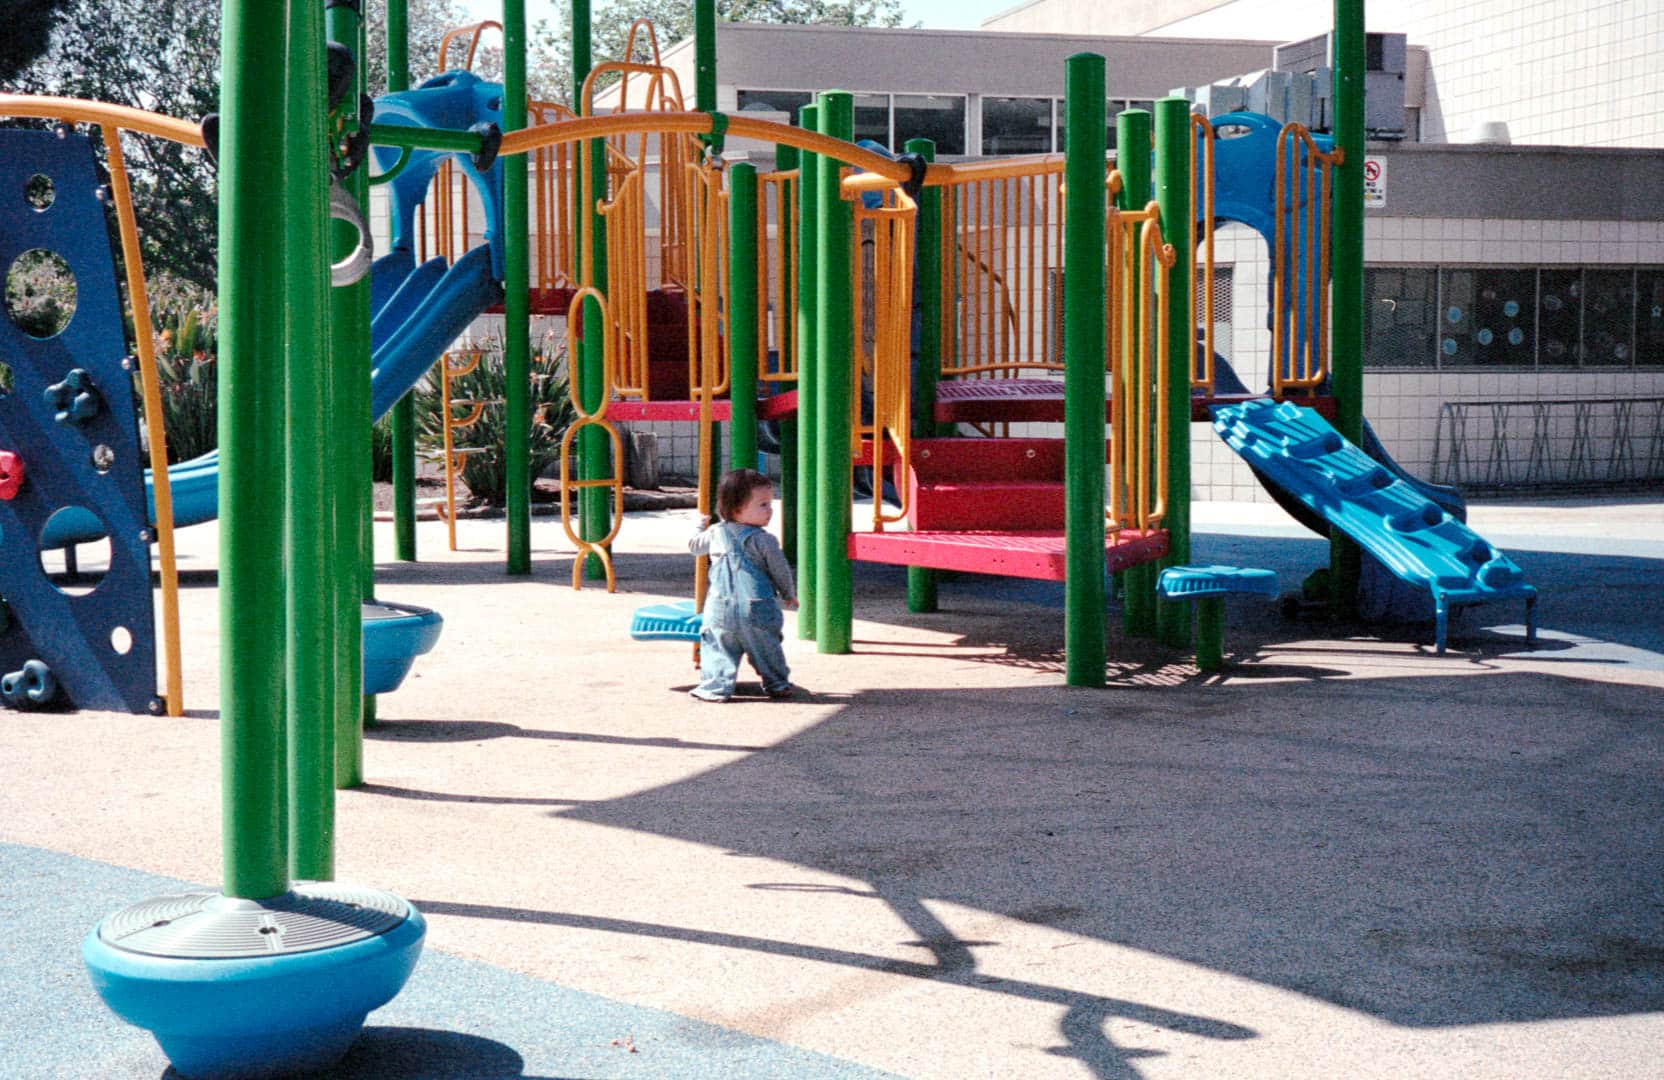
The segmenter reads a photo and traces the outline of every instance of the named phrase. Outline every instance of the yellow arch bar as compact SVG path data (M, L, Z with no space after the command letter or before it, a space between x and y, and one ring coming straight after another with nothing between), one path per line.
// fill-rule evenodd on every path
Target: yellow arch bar
M125 106L61 97L0 94L0 115L43 118L118 127L125 130L166 138L176 142L197 147L205 146L199 126L190 122Z

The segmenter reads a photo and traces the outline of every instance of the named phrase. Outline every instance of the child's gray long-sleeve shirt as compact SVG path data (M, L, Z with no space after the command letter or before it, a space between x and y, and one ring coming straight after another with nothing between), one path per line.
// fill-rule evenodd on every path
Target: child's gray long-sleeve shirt
M781 602L792 603L796 601L795 585L791 569L779 543L772 534L760 529L751 533L745 542L745 554L765 571ZM714 545L718 553L727 550L734 537L745 527L734 523L716 522L708 528L697 530L688 545L691 555L706 555L712 553ZM720 546L715 543L719 532L723 537Z

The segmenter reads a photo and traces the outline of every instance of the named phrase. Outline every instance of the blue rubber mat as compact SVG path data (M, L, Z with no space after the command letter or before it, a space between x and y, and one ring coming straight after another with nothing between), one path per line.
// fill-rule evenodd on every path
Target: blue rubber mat
M429 949L399 998L370 1015L365 1031L340 1066L324 1075L342 1080L552 1080L565 1077L820 1078L867 1080L894 1075L655 1009L638 1007ZM7 935L0 963L0 1075L46 1080L173 1080L165 1058L148 1033L123 1024L101 1004L82 967L79 943L100 918L141 899L193 887L187 883L33 847L0 843L0 923Z

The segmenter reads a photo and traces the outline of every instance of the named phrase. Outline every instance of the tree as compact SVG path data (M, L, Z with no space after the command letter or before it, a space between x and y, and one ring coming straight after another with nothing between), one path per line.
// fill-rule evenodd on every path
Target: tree
M0 4L0 88L4 88L37 60L49 48L51 31L69 0L3 0Z
M415 87L438 72L438 46L445 32L470 22L467 10L454 0L408 0L407 11L410 86ZM386 91L386 16L387 0L369 0L366 6L367 48L370 65L367 74L370 96L378 96ZM453 53L451 67L461 66L461 53ZM499 40L487 32L486 41Z
M219 12L218 0L70 0L51 38L51 48L18 78L19 90L124 104L195 121L218 106ZM212 290L215 284L217 211L211 164L203 152L154 137L132 136L123 142L146 265Z

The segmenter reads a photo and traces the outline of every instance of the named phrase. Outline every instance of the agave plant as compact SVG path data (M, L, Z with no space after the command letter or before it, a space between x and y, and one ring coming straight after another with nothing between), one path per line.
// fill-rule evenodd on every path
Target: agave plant
M504 454L505 423L503 405L507 384L501 338L487 339L479 364L469 373L451 378L452 416L466 417L468 409L455 401L485 402L479 421L466 429L453 429L454 446L481 449L466 457L462 476L475 504L506 506L507 470ZM553 337L544 337L533 357L530 397L533 419L530 435L531 450L529 483L557 460L561 438L576 416L569 398L565 348L555 344ZM444 415L437 370L417 389L417 440L424 450L442 453L444 442Z

